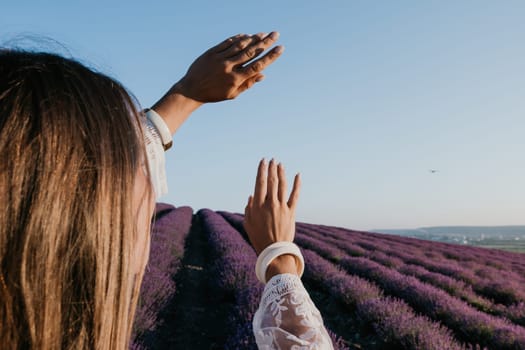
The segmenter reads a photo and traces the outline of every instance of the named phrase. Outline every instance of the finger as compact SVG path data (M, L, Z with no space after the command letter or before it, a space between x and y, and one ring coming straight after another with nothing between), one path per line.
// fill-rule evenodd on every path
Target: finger
M251 60L252 60L268 49L277 42L280 35L279 33L274 31L266 35L260 36L260 32L258 35L260 40L253 42L235 57L231 59L237 63L243 65Z
M238 71L242 74L249 76L260 72L275 61L282 53L284 50L284 46L277 46L271 50L266 54L260 58L251 62L243 67L238 68Z
M279 36L279 32L272 32L264 38L258 36L259 40L255 40L237 55L230 60L235 63L242 65L253 59L257 57L277 41Z
M288 201L288 205L290 209L295 210L299 198L299 194L301 182L300 176L301 175L297 174L294 179L293 187Z
M221 55L226 58L230 58L236 55L241 51L245 49L252 41L256 40L260 40L256 37L248 35L244 35L234 40L230 46L228 48L221 52Z
M253 205L253 197L251 194L248 199L247 206L246 204L245 211L245 218L249 216L249 213Z
M287 186L285 172L284 167L280 162L277 167L278 177L279 181L278 192L278 200L282 203L284 203L286 194Z
M261 204L264 202L267 192L267 181L266 162L264 158L259 163L258 169L255 186L253 202L257 204Z
M225 50L231 46L236 40L240 38L243 34L237 34L235 35L230 37L226 39L217 45L211 48L210 51L213 52L218 53Z
M261 81L264 79L264 75L262 74L258 74L256 75L251 77L247 79L239 86L237 90L237 95L236 93L235 97L239 95L241 93L250 88L256 83Z
M247 231L248 233L247 225L247 221L250 220L249 213L250 211L247 205L247 209L245 211L245 215L243 220L242 225L246 233ZM252 198L251 195L250 198Z
M260 32L254 35L254 37L256 37L260 40L262 40L267 36L269 35L266 33Z
M273 202L277 201L278 188L278 184L277 167L274 159L272 159L269 164L268 171L268 180L267 199L268 201Z

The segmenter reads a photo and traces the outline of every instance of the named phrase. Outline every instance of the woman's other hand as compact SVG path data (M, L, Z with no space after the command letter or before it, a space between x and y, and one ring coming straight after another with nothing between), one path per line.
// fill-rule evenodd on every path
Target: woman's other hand
M178 92L187 97L203 103L220 101L232 99L264 78L262 71L279 57L283 50L283 46L277 46L268 51L264 56L258 57L277 41L279 35L278 31L267 34L261 33L254 35L239 34L229 38L208 50L194 61L183 78L174 87Z
M192 113L204 103L217 102L236 98L240 94L264 78L262 71L279 57L283 50L283 46L276 46L260 57L262 53L275 43L279 35L276 31L267 35L262 33L254 35L239 34L229 38L208 50L194 61L183 78L179 81L157 102L152 107L166 122L173 135Z
M286 197L287 187L284 167L280 163L278 164L272 159L268 166L263 158L259 164L256 180L254 195L249 197L245 212L245 216L243 224L252 245L258 255L268 246L275 242L284 241L293 242L295 234L295 212L299 196L300 180L299 173L295 176L292 190L288 200ZM275 274L286 272L297 274L297 269L294 257L290 255L282 255L274 260L267 269L267 281Z

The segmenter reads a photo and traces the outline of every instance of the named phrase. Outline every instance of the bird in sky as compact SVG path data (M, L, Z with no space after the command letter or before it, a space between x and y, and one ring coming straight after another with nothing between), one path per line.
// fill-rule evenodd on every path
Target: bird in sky
M433 173L437 173L439 171L435 169L430 169L429 172L435 174Z

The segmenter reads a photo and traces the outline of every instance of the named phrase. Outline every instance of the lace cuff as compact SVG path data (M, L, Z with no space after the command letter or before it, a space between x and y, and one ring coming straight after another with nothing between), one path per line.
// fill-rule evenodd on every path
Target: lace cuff
M271 278L266 285L263 294L259 307L254 316L253 329L258 347L265 350L276 349L323 349L332 350L333 346L330 338L324 326L321 314L315 306L297 275L289 274L280 274Z

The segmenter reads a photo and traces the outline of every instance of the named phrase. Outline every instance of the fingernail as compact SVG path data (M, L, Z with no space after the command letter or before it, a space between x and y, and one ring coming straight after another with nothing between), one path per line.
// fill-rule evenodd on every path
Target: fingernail
M277 46L274 51L275 53L279 54L283 52L284 50L284 46Z
M279 32L271 32L270 37L271 39L276 40L278 39L280 35Z
M262 75L258 77L257 77L255 81L255 82L259 82L263 80L264 80L264 76Z

